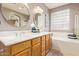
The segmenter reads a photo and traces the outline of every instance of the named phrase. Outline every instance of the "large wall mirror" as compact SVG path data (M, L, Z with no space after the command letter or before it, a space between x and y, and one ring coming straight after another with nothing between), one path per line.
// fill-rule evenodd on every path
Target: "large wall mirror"
M27 26L27 22L28 22L30 18L30 14L28 9L27 4L19 3L2 3L1 5L1 9L2 15L4 19L8 24L13 26L16 27L20 27Z

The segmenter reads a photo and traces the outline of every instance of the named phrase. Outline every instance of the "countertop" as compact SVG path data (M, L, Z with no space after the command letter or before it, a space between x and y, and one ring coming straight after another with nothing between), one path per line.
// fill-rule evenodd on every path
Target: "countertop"
M30 40L34 38L39 37L43 35L50 34L52 34L52 32L46 32L34 33L21 32L16 33L14 32L5 32L7 33L3 32L5 33L0 33L0 41L6 46L12 45L26 40Z

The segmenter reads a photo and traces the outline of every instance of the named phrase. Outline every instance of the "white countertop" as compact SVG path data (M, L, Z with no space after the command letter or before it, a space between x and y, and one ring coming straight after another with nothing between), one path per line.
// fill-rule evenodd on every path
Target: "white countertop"
M18 33L12 32L14 33L10 32L11 33L7 32L5 33L4 31L4 33L0 33L0 41L6 46L7 46L18 43L23 41L32 39L43 35L50 34L51 34L51 32L47 32L35 33L30 33L24 32Z

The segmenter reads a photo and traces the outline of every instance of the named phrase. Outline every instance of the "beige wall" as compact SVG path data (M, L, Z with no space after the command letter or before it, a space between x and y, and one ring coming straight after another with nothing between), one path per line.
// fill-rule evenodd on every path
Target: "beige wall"
M33 16L34 18L33 11L34 6L39 6L43 9L45 14L47 15L46 20L46 31L50 30L49 29L49 14L48 10L44 4L40 3L32 3L27 5L29 5L30 16L30 20L28 22L26 27L23 28L25 29L21 28L18 28L10 26L12 25L7 24L5 20L3 18L1 14L1 10L0 13L0 20L1 22L0 27L0 31L11 31L14 30L12 31L16 30L30 30L31 29L30 25L33 21ZM45 25L45 24L44 23L44 25Z

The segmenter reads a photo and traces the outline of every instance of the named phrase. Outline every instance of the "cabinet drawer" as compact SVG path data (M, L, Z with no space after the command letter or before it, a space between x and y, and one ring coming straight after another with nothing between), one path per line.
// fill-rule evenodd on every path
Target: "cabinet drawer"
M16 56L31 56L31 48L29 48L17 54Z
M11 53L12 55L16 54L21 51L29 47L31 47L31 41L24 41L26 42L22 42L15 45L11 46Z
M34 45L40 42L40 38L34 38L36 39L32 39L32 45Z

